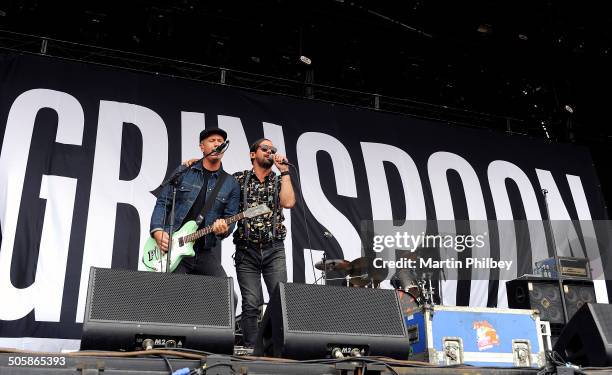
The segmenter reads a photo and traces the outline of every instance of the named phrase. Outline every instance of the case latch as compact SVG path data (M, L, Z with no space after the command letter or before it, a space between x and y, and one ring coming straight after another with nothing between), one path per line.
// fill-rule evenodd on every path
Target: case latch
M463 363L463 345L461 337L443 337L443 354L445 365L454 365Z
M531 349L529 340L512 340L513 356L513 360L514 366L519 367L531 367Z

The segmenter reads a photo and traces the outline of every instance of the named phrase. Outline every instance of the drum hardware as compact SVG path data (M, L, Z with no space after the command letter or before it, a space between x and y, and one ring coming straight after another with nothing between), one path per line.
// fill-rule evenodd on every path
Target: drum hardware
M410 292L405 291L401 289L397 289L396 292L397 293L401 311L404 316L411 316L415 312L421 309L422 305L420 301L418 296L414 295Z
M315 264L315 268L321 271L322 273L321 279L323 279L325 284L329 281L343 280L346 286L367 287L373 287L385 278L376 277L376 270L370 266L371 260L365 257L358 258L350 262L343 259L325 259L325 253L323 259ZM327 273L332 271L344 274L342 277L332 278L327 277Z
M321 271L324 282L342 280L347 287L364 287L377 288L381 281L385 279L386 271L378 269L372 265L372 259L365 257L361 257L349 262L343 259L326 259L324 254L323 259L315 264L315 268ZM411 296L419 306L435 306L434 297L436 288L434 288L432 280L432 274L427 272L417 275L415 269L399 269L391 279L391 283L396 290L404 292ZM328 272L337 272L345 276L330 278L326 277Z
M368 284L370 283L368 274L359 275L353 276L347 274L346 276L337 278L326 278L327 281L334 281L341 280L345 281L345 286L349 287L352 286L364 287L369 285ZM358 280L358 282L353 282L353 280ZM368 280L364 284L363 280Z
M427 274L429 275L424 275L425 278L418 281L418 283L423 305L433 307L435 304L434 297L434 293L435 289L433 286L431 279L431 275Z
M326 259L328 260L317 262L314 267L319 270L328 272L332 271L347 272L349 271L351 266L349 262L343 259Z
M391 279L391 284L395 289L409 294L414 297L417 303L421 306L427 307L435 305L434 299L435 291L432 281L432 273L422 273L421 275L417 275L415 269L399 269Z
M351 279L347 278L347 286L353 285L351 286L364 287L371 283L370 274L370 268L368 259L364 257L360 257L350 262L350 266L349 275Z
M341 280L345 280L351 267L349 262L343 259L326 259L325 254L323 254L323 259L315 264L315 268L321 271L321 277L315 281L316 284L319 280L323 280L323 285L327 284L327 281ZM339 278L331 278L327 277L327 272L338 272L347 275Z
M381 281L385 280L387 275L387 270L385 269L374 267L372 263L373 259L365 257L361 257L350 262L351 268L348 275L351 276L350 282L352 286L378 288Z

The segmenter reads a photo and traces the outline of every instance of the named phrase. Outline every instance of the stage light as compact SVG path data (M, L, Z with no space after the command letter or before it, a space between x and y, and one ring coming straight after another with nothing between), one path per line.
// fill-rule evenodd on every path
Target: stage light
M540 123L541 126L544 132L547 139L551 139L547 126L546 127L547 122L545 120L541 120Z
M306 56L303 55L299 57L299 59L302 63L306 65L310 65L312 64L312 60Z
M574 108L571 106L567 104L564 106L564 110L569 113L572 114L574 113Z
M480 24L477 29L478 32L484 35L493 33L492 32L492 25L488 24L484 23L486 24Z

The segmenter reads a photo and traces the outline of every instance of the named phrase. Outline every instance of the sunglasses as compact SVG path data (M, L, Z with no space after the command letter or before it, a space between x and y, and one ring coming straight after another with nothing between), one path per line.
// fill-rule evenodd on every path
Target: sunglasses
M277 148L273 146L266 145L264 144L265 145L260 145L259 147L263 152L267 152L269 150L271 154L275 154L277 152Z

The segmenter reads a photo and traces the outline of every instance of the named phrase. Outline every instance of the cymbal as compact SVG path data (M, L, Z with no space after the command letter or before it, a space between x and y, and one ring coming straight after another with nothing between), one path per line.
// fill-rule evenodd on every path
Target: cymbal
M346 272L350 271L350 263L343 259L326 259L324 267L323 261L317 262L314 267L319 270L324 270L327 272L333 271Z
M363 286L368 285L371 281L378 283L386 278L387 274L387 270L374 267L372 263L373 259L365 257L361 257L350 262L350 269L349 274L351 277L351 284L358 286Z
M350 272L349 272L351 276L357 276L363 274L368 273L370 267L369 266L370 263L367 257L360 257L350 262Z
M364 286L370 283L370 268L371 262L368 258L364 257L360 257L350 262L350 267L349 274L351 277L350 284L357 286Z

